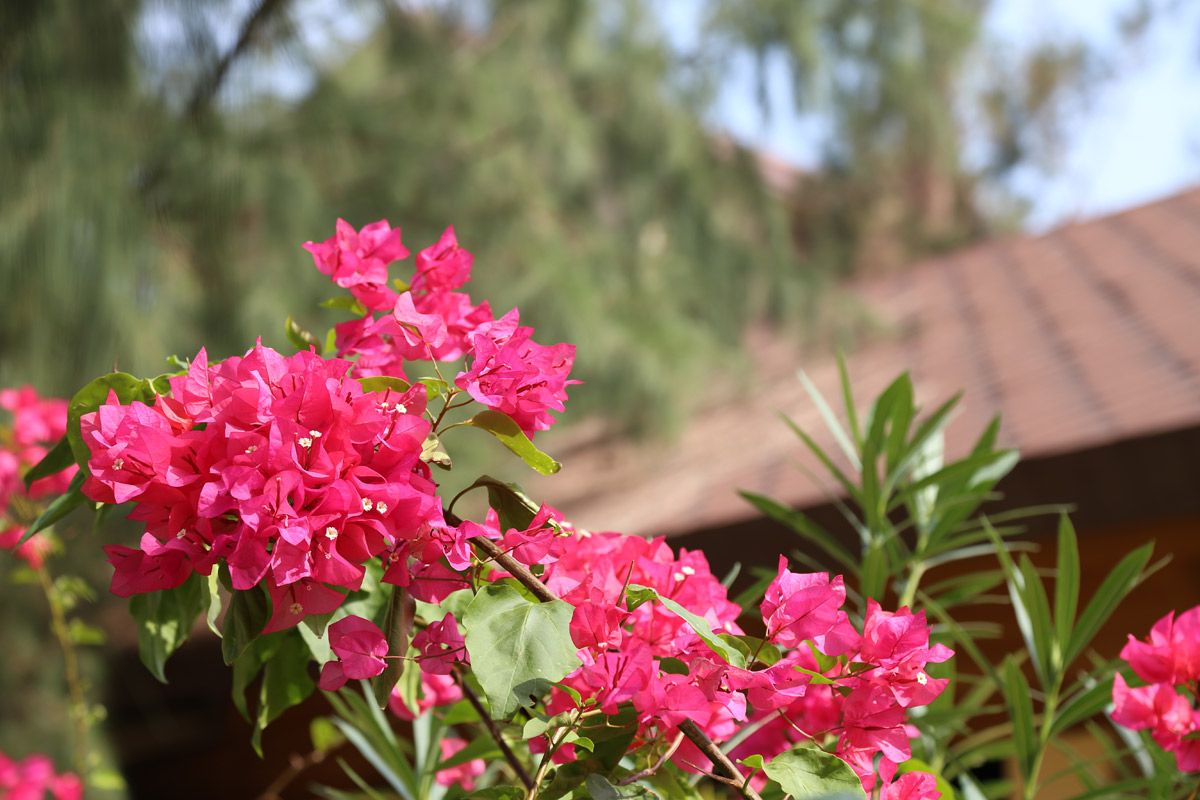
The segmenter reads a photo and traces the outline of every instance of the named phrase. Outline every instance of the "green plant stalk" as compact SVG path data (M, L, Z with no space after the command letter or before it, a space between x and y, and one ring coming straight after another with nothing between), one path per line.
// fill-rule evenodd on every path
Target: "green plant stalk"
M578 713L578 709L574 709L569 724L556 731L543 754L539 767L527 792L525 800L535 800L538 796L540 787L552 763L552 758L557 749L562 745L568 734L574 730L581 718Z
M1049 744L1051 736L1051 731L1058 703L1061 679L1056 677L1054 684L1046 696L1038 745L1022 794L1023 800L1032 800L1035 796L1037 788L1037 782Z
M50 577L47 568L43 565L35 570L47 600L51 613L53 630L63 651L65 674L70 696L69 714L74 728L74 766L76 772L82 779L87 773L88 710L80 678L77 655L71 639L66 619L66 615L62 600Z

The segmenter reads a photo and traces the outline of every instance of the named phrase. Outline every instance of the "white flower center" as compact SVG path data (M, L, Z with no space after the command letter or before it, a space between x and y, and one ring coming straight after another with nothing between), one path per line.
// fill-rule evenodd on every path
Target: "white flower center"
M916 677L919 684L923 685L927 685L928 681L928 676L923 672L918 670Z
M388 509L387 503L381 501L376 504L376 510L381 514L386 514Z
M335 540L338 536L338 532L336 528L332 526L330 526L325 529L325 535L327 539L331 540Z
M115 470L119 470L123 469L124 461L120 458L115 458L112 464L112 468Z
M311 448L313 441L310 437L301 437L298 441L301 446L307 448Z
M323 434L317 430L309 430L309 434L313 439L320 438Z
M258 449L257 445L251 445L245 449L245 454L250 454L254 452Z
M303 608L301 604L295 601L289 608L289 610L292 615L299 615L303 613Z
M362 498L362 507L364 511L371 511L373 507L373 503L371 499L367 498Z
M681 567L681 572L685 575L690 576L695 574L695 569L690 566L685 566Z
M176 533L176 538L180 540L184 539L186 535L186 529L181 529Z

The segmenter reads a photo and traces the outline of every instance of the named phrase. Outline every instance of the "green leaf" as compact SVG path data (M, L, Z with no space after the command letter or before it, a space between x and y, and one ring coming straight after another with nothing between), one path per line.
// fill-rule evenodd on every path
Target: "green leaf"
M524 800L527 794L524 789L513 787L491 787L471 792L468 796L469 800Z
M1012 727L1013 747L1021 775L1027 783L1031 778L1038 742L1038 736L1034 721L1032 701L1028 684L1016 662L1010 657L1005 660L1003 671L1005 701Z
M430 433L424 441L420 457L421 461L432 464L446 470L451 469L452 465L451 457L442 445L440 439L436 434Z
M746 657L738 648L714 634L707 620L691 612L673 600L663 597L653 588L631 583L627 588L626 595L630 602L630 611L646 601L655 600L671 612L685 621L710 649L732 666L744 669L746 665Z
M497 512L502 532L510 529L525 530L541 508L530 498L519 484L503 482L489 476L485 475L477 479L470 488L482 486L487 488L489 506Z
M817 443L793 421L784 415L780 415L784 421L818 459L826 470L834 477L846 492L848 496L861 506L863 505L863 491L844 474Z
M862 436L852 392L850 380L847 367L843 353L839 350L836 357L845 411L846 411L849 429L857 449L862 447Z
M400 394L404 394L410 389L410 385L407 381L391 376L372 376L374 377L361 378L357 379L365 392L387 392L392 391Z
M308 665L311 659L309 648L299 633L293 629L282 633L280 643L273 656L265 663L258 712L251 742L257 753L262 757L261 736L266 727L284 711L304 701L316 688L308 673Z
M222 654L226 664L232 664L239 659L249 645L260 637L271 616L271 599L260 583L251 589L233 591L222 629Z
M616 787L601 775L593 773L585 778L585 785L594 800L630 800L638 798L658 798L658 795L646 788L635 785Z
M402 586L392 586L386 614L382 630L387 640L389 655L398 656L407 655L412 635L415 606L413 598ZM406 661L401 658L389 658L383 672L371 681L377 704L386 709L393 689L397 684L405 669Z
M103 645L106 641L105 632L100 628L89 625L77 618L71 618L68 628L69 639L73 644L87 646L96 646Z
M545 603L531 603L509 586L491 584L481 590L467 609L462 620L467 648L473 669L489 702L493 719L507 719L520 707L533 705L529 697L540 697L556 682L561 680L581 664L568 631L574 608L561 600Z
M20 538L18 545L23 544L35 535L49 527L83 503L84 497L81 488L87 477L86 471L80 470L73 478L66 493L56 498L46 510L27 529Z
M285 323L285 333L290 343L299 351L303 352L313 348L318 355L323 354L323 344L315 335L299 326L289 315Z
M832 434L849 462L857 469L861 469L861 464L856 442L851 440L828 404L815 385L803 370L798 370L797 377L817 408L827 428Z
M1058 641L1063 644L1069 642L1077 611L1080 587L1080 570L1078 546L1075 531L1069 517L1064 514L1060 517L1058 532L1057 568L1055 586L1055 621ZM1063 667L1070 666L1064 662Z
M346 311L357 317L364 317L370 312L360 301L351 296L340 296L320 302L319 306L323 308Z
M434 378L421 378L418 382L425 386L427 391L427 399L432 400L436 397L444 395L449 393L451 388L449 383L445 380Z
M1074 627L1063 659L1065 664L1070 664L1080 655L1125 597L1141 581L1141 574L1154 550L1152 541L1138 548L1124 557L1105 579L1078 619Z
M139 655L145 666L161 682L166 683L165 664L169 656L187 640L193 623L202 610L201 595L204 576L194 572L183 584L176 588L134 595L130 602L130 612L138 624Z
M776 782L796 800L804 800L812 798L843 797L861 799L866 797L861 782L848 764L835 756L820 750L806 747L799 747L785 752L766 762L763 767L768 777Z
M246 689L259 673L265 664L273 655L281 643L281 636L274 634L259 637L248 645L241 656L232 665L233 675L231 695L235 706L247 721L252 721L246 698Z
M52 449L32 468L24 475L24 484L27 491L35 481L58 473L66 469L76 462L68 438L64 435Z
M220 586L218 572L214 570L207 576L202 576L201 583L201 605L205 612L206 622L210 630L220 638L221 632L216 622L220 614L222 606L220 594Z
M1112 681L1106 674L1098 675L1096 682L1089 687L1073 695L1060 705L1052 723L1050 732L1052 736L1067 731L1072 727L1101 713L1113 700Z
M617 714L588 718L577 730L593 742L593 758L607 771L614 770L627 753L638 731L637 713L631 704L626 703L619 708Z
M1060 673L1061 657L1061 649L1055 634L1055 627L1051 618L1050 607L1044 585L1027 555L1021 553L1020 562L1020 569L1024 591L1030 612L1036 651L1031 653L1035 658L1035 664L1040 664L1040 670L1043 677L1043 688L1047 689L1058 681Z
M489 432L533 469L544 475L556 474L561 468L561 464L538 449L512 418L498 411L487 409L477 413L464 424Z

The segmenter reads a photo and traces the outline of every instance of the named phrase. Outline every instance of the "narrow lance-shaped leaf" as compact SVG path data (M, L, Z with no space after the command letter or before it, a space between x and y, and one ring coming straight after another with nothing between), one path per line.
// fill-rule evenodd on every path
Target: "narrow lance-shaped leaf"
M24 475L24 484L27 490L38 480L58 473L66 469L76 462L68 438L64 435L52 449L32 468Z
M1141 574L1153 552L1153 543L1147 543L1127 555L1107 576L1080 616L1074 628L1064 656L1064 663L1070 663L1081 654L1126 595L1140 582Z
M766 496L746 491L739 491L740 495L765 515L789 527L799 535L820 547L851 574L857 574L859 570L856 560L842 544L819 525L804 514L789 508Z
M1055 586L1055 621L1058 640L1065 648L1070 639L1076 616L1080 589L1080 571L1078 545L1074 528L1068 516L1064 514L1060 517L1058 532L1057 568ZM1063 663L1064 668L1070 665Z
M87 475L81 470L73 478L66 493L55 499L51 504L26 530L19 539L18 546L24 543L37 533L49 527L82 504L85 498L81 490Z
M1034 724L1032 701L1027 683L1015 661L1010 656L1005 662L1004 671L1005 700L1012 726L1014 748L1021 776L1026 782L1031 781L1038 740L1038 736Z
M819 411L826 426L833 436L849 462L857 469L862 468L855 442L850 438L823 396L804 371L799 369L797 376L806 391Z

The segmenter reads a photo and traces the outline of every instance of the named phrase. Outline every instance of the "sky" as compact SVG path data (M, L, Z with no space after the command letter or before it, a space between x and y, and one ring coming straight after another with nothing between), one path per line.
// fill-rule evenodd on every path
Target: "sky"
M1199 2L1180 0L1177 7L1159 20L1137 47L1127 47L1114 64L1113 76L1101 86L1090 106L1073 115L1062 165L1054 175L1019 174L1016 185L1034 204L1026 227L1036 232L1076 219L1092 218L1161 198L1200 182L1200 6ZM711 117L712 123L743 141L776 154L801 167L814 163L820 127L788 111L787 77L781 61L768 66L769 92L777 111L765 120L756 102L754 69L748 61L732 70ZM1119 51L1114 20L1131 0L994 0L987 24L995 34L1016 44L1040 37L1083 37ZM671 15L680 41L687 43L687 25L695 23L689 0L671 2Z

